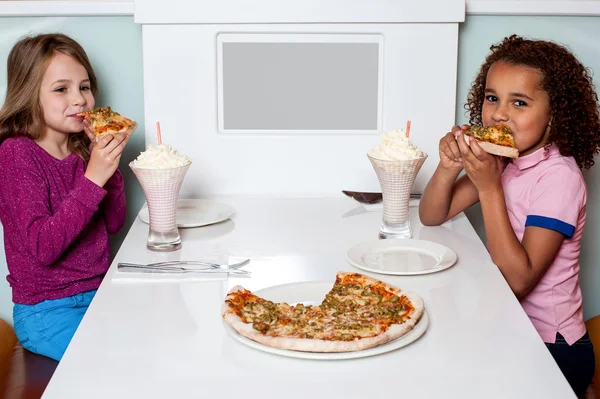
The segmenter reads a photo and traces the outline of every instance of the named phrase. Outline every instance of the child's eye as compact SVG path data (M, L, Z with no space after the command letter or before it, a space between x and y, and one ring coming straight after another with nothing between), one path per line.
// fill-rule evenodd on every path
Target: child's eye
M515 100L514 103L516 106L521 107L527 106L527 103L521 100Z
M498 100L497 96L489 95L485 97L486 101L495 102L499 101Z
M62 93L66 91L66 88L62 87L58 87L60 88L57 88L53 91L57 92Z
M83 86L79 88L81 89L80 90L84 91L88 91L92 89L88 86Z

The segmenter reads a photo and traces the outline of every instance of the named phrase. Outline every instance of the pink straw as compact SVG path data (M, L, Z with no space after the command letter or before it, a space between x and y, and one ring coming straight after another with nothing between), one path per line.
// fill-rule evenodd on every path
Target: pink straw
M411 120L407 121L406 132L406 137L409 138L410 134L411 121L409 121Z
M158 145L161 145L162 143L162 138L160 126L160 122L158 122L156 123L157 129L157 133Z

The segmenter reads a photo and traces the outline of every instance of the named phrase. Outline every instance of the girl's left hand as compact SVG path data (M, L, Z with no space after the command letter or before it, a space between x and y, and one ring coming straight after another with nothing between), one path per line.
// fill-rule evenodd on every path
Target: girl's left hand
M457 141L463 160L465 171L477 189L479 193L493 191L501 188L501 177L504 167L504 163L501 157L490 154L486 152L478 145L477 141L465 135L459 131L456 136ZM470 140L468 145L466 140Z

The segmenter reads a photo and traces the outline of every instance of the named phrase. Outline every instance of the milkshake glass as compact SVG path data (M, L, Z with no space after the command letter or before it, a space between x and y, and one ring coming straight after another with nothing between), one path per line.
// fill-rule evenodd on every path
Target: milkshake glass
M377 175L381 187L383 202L383 216L379 234L379 238L412 238L412 233L409 218L409 205L411 190L419 171L427 158L427 154L421 151L412 144L402 129L400 129L386 134L381 142L370 151L367 155Z
M137 160L130 163L130 167L140 183L146 198L149 216L149 231L147 241L147 248L154 251L167 252L181 249L181 239L176 222L177 203L180 189L187 171L191 163L190 159L180 155L169 147L165 149L160 149L161 145L147 150L147 152L160 148L159 154L151 153L153 159L144 158L141 154Z

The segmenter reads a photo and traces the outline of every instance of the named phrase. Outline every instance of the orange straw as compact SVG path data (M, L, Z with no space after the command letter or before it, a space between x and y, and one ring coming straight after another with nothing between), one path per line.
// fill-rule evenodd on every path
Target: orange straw
M406 132L406 137L409 138L410 134L411 121L409 121L411 120L407 121Z
M156 123L157 129L157 133L158 145L161 145L162 143L162 138L160 126L160 122L158 122Z

